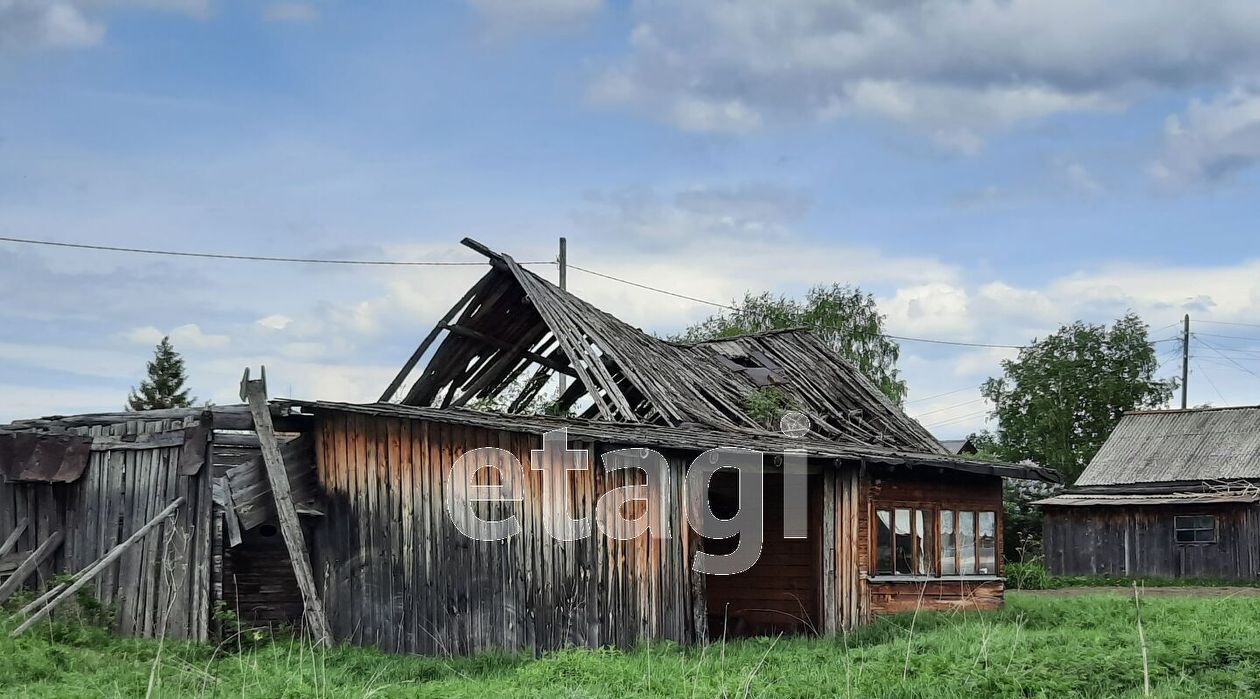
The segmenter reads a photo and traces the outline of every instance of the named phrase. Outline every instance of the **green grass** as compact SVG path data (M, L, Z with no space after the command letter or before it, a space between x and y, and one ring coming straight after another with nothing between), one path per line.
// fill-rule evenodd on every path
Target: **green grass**
M64 623L42 626L15 641L0 627L0 697L144 696L156 667L154 696L312 697L454 697L516 696L525 697L729 697L758 696L807 697L1086 697L1141 696L1142 668L1131 597L1119 593L1064 597L1011 593L1004 609L990 613L925 613L884 619L846 637L758 639L692 648L657 643L629 651L567 649L535 660L499 655L452 659L392 656L369 649L340 647L322 653L289 638L238 650L216 649L206 644L166 643L157 661L158 642L111 637L97 628ZM1260 596L1152 598L1142 600L1155 696L1253 696L1260 692Z
M1009 588L1027 590L1056 589L1075 587L1130 587L1135 581L1146 587L1260 587L1260 579L1249 580L1203 577L1196 578L1186 577L1147 577L1135 578L1104 575L1089 575L1073 576L1051 575L1041 563L1035 562L1024 563L1016 562L1007 562L1005 572Z

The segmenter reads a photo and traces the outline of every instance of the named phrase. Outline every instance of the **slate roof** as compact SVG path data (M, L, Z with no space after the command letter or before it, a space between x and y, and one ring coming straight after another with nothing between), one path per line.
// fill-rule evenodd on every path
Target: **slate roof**
M1134 412L1123 416L1116 428L1076 482L1075 486L1105 486L1156 483L1260 479L1260 406L1246 407Z

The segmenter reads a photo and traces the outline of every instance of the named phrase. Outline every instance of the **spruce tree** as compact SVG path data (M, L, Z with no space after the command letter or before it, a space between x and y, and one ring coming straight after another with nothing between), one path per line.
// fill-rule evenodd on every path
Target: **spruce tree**
M189 389L183 388L187 378L183 359L174 349L167 336L156 347L153 360L147 363L148 378L141 383L138 389L133 388L129 396L127 406L130 411L137 411L189 407L196 401L189 397Z

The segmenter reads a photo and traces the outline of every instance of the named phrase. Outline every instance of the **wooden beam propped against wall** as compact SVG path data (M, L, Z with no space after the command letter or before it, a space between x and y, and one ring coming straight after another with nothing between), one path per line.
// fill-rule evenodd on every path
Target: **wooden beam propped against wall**
M308 553L292 494L287 472L284 464L267 401L265 366L259 380L250 380L248 367L242 377L240 397L249 404L275 502L280 528L304 603L306 620L317 643L324 647L331 647L332 635L315 584Z

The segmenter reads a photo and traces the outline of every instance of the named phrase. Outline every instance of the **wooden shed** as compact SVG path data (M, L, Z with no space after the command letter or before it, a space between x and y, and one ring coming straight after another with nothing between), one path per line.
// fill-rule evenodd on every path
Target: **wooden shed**
M213 613L217 605L238 615L245 623L295 625L301 622L303 606L289 561L275 529L275 510L262 468L252 417L244 406L58 416L19 421L0 428L0 603L22 587L51 591L59 574L82 577L104 562L88 581L94 597L114 613L114 630L128 634L204 640L213 635ZM283 436L296 499L316 515L312 443ZM151 521L154 526L131 546L126 542Z
M789 330L679 344L643 333L472 240L465 242L488 257L489 270L428 334L375 404L266 400L264 381L242 381L242 405L163 415L131 414L26 421L0 430L65 454L56 461L0 448L0 538L17 541L24 562L53 531L106 526L58 552L38 575L18 575L18 584L47 585L50 573L101 565L99 555L167 501L180 512L95 582L99 595L128 605L118 628L134 633L161 634L166 625L150 619L170 595L180 595L179 625L171 635L204 639L211 609L221 605L252 624L308 624L318 639L351 641L398 651L441 654L496 649L542 651L569 645L626 647L651 638L694 644L713 637L785 632L832 633L854 628L877 614L921 608L992 608L1002 603L1002 478L1059 481L1053 470L980 461L950 453L841 356L806 330ZM627 506L649 518L656 528L557 538L548 528L557 494L571 519L599 518L600 499L622 489L650 494ZM721 556L742 545L743 535L700 536L693 519L704 510L725 521L746 511L760 512L761 556L736 575L701 572L696 556ZM512 536L485 541L466 535L453 510L519 523ZM743 450L753 482L722 469L688 487L693 465L714 469L719 448ZM487 460L474 483L452 477L451 468L466 455ZM542 440L563 430L562 454L583 453L581 469L562 465ZM158 573L168 559L187 569L186 582L166 591ZM508 503L483 503L480 489L508 485L518 497ZM92 452L91 464L80 464L60 439ZM185 538L193 548L173 553L168 542ZM36 528L13 536L29 517Z
M1127 576L1202 577L1254 580L1260 575L1260 407L1246 407L1136 412L1125 415L1073 487L1061 495L1038 502L1044 509L1044 550L1048 569L1054 574Z
M868 621L873 614L923 608L992 608L1000 603L1003 591L1001 551L1001 478L1051 479L1053 474L1035 469L873 447L851 446L768 433L485 413L466 409L285 401L288 417L311 416L316 442L318 480L328 509L312 533L313 562L334 637L396 650L425 653L465 653L494 648L545 650L571 644L628 646L650 638L692 643L711 637L787 632L838 632ZM761 557L749 571L729 576L697 574L692 563L696 551L716 551L729 542L701 538L688 525L684 475L696 456L722 446L764 453L764 544ZM605 453L628 448L657 450L668 459L664 482L675 508L665 514L673 536L662 540L646 535L625 541L595 535L578 541L558 541L543 532L543 500L548 489L567 489L575 518L594 516L596 501L615 486L645 482L643 472L607 473L599 464ZM449 498L464 501L470 496L449 482L452 465L461 455L485 446L502 448L522 463L526 475L521 501L486 517L516 516L523 525L519 536L485 543L462 535L448 515ZM808 455L805 537L784 539L783 454L793 451ZM563 472L537 460L544 432L566 429L572 450L587 450L590 470ZM711 504L724 488L715 478L708 495Z

